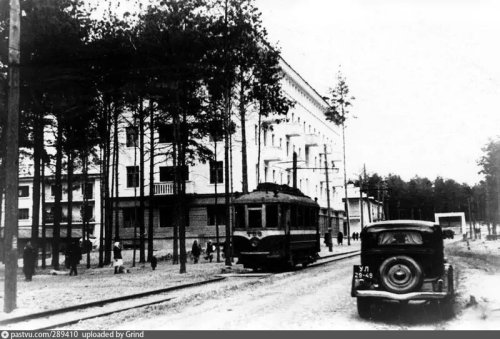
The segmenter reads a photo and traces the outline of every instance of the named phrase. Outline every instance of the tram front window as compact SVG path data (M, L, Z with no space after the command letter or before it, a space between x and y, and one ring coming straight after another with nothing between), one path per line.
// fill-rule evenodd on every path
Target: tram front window
M249 222L248 227L251 228L261 228L262 226L262 210L259 208L249 208L248 213Z
M266 228L277 228L279 227L278 216L278 206L276 205L266 205Z
M245 214L245 210L244 206L236 206L235 209L235 220L236 224L235 227L238 228L245 228L245 217L244 212Z

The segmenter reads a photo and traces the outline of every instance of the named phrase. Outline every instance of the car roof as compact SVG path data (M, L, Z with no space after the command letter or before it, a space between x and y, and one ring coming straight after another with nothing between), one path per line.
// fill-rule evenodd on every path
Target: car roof
M410 230L408 229L419 230L425 230L430 231L435 228L440 226L433 222L418 220L388 220L384 221L371 223L364 227L363 231L370 232L375 232L384 230L399 229L403 229Z
M377 226L388 226L392 225L405 226L422 226L433 227L439 225L435 223L427 221L417 220L409 220L404 219L400 220L387 220L378 222L374 222L367 225L366 226L366 227Z

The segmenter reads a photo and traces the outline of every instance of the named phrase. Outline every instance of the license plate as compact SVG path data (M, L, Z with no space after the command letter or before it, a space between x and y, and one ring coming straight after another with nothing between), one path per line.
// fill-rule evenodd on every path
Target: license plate
M374 274L370 266L358 265L354 265L353 268L353 273L354 279L358 280L361 279L373 279L374 275Z

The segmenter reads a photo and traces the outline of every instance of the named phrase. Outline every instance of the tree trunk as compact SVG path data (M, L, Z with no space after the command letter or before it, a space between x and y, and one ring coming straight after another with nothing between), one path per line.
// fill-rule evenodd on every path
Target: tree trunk
M145 208L144 203L144 198L145 193L144 188L144 171L145 167L144 160L144 113L143 103L144 99L140 96L139 127L140 146L139 157L139 164L140 168L139 173L139 183L140 197L139 220L140 242L140 255L139 262L144 264L146 260L145 255L145 235L144 212Z
M46 267L46 222L45 199L46 190L45 179L45 159L42 158L41 181L42 192L41 193L41 199L42 221L42 226L41 224L42 230L42 241L41 266L44 270Z
M43 123L43 117L37 112L35 117L34 138L34 148L33 155L34 167L33 190L33 198L32 227L31 231L32 237L32 245L36 255L36 264L38 264L38 250L39 246L38 242L40 214L40 187L41 163L44 150L44 146L43 142L44 138L43 133L44 128ZM0 219L1 217L1 210L0 212ZM1 188L0 190L0 196L1 194ZM0 207L1 205L1 199L0 201Z
M180 273L186 273L186 237L186 212L187 210L185 194L186 196L186 182L184 174L184 170L186 167L186 150L188 137L187 122L185 110L183 110L183 117L182 122L180 128L180 157L181 165L178 169L178 175L180 186L180 221L179 236L180 258Z
M113 189L112 182L110 186L110 168L112 173L113 169L110 167L111 163L111 140L109 136L111 135L111 126L109 110L109 105L106 105L104 111L104 119L105 129L103 138L104 142L103 146L104 152L104 193L105 222L104 227L104 254L103 265L109 265L111 262L112 236L113 218L113 206L111 200L110 193Z
M153 238L154 224L153 226L154 217L153 219L154 207L153 203L154 197L154 135L154 114L153 103L151 98L149 102L150 108L150 148L149 189L149 203L148 226L148 253L147 258L148 262L150 262L154 253L153 252Z
M225 260L225 266L232 266L231 260L229 255L231 250L231 231L230 204L230 182L229 159L229 149L230 147L229 142L230 132L229 134L230 114L230 93L229 86L227 86L225 98L224 131L224 140L225 144L224 153L224 166L225 188L225 208L226 212L225 229L225 239L226 237L225 246L225 253L227 254Z
M119 116L118 105L115 99L114 108L114 150L115 158L114 168L115 176L114 174L115 180L115 184L114 209L114 213L115 233L115 238L118 242L120 240L119 227L119 217L118 219L119 213L119 170L118 172L119 164L119 147L118 138L119 128L118 124ZM110 247L113 248L112 243L110 243ZM110 234L110 239L112 236Z
M55 270L59 270L59 255L60 233L60 224L62 212L61 199L62 201L62 141L63 137L62 116L62 112L59 112L58 120L56 144L56 157L55 180L55 188L54 211L53 227L52 242L52 265Z
M74 161L73 154L72 150L67 149L67 153L68 163L67 167L68 171L67 176L68 201L67 207L68 209L67 224L66 249L66 256L65 265L68 270L70 267L67 252L71 245L72 221L73 196L73 188L72 190L73 183L73 179ZM84 193L83 189L82 191L83 195Z
M243 75L241 75L240 86L240 100L239 105L241 126L242 140L242 193L244 194L248 193L248 177L247 156L247 152L246 129L246 118L245 103L244 90Z

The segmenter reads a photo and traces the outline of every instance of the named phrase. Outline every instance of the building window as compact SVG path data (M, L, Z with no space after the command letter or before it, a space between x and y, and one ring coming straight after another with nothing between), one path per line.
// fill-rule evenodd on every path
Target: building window
M92 221L94 221L94 206L92 205L87 205L85 209L83 204L80 208L80 213L81 219L83 222Z
M283 173L280 173L280 184L283 184Z
M175 173L176 167L174 166L163 166L159 168L160 172L160 182L171 182L175 180ZM188 182L189 178L189 168L188 166L184 166L182 170L183 180Z
M161 143L170 143L174 142L174 125L172 124L164 124L166 125L161 125L158 127L159 141Z
M19 209L18 212L18 219L21 220L25 220L29 219L29 209Z
M51 185L51 197L55 197L56 193L56 185Z
M275 136L273 133L271 137L272 140L271 140L273 148L275 145Z
M264 146L268 145L267 144L267 130L264 130L263 141Z
M139 185L139 167L137 166L129 166L131 167L127 167L127 187L138 187Z
M126 228L133 228L136 223L136 215L138 212L135 207L130 207L126 208L122 208L123 222L123 227Z
M138 135L137 128L133 126L130 126L126 128L126 147L137 147L138 144L137 143Z
M175 208L172 204L167 206L163 206L160 210L160 217L159 219L160 225L158 226L163 227L173 227L174 225L174 220Z
M276 182L275 175L276 173L275 172L277 171L273 170L272 174L272 178L273 182Z
M215 162L216 161L211 161L209 167L210 165L210 184L221 183L223 183L223 161L219 161Z
M29 197L29 186L20 186L18 187L19 193L19 197Z
M267 182L268 180L268 168L266 165L264 168L264 181Z
M287 185L290 186L291 179L291 175L289 172L287 175Z
M286 137L286 155L289 156L290 144L290 138L288 137Z
M282 138L280 138L279 141L279 148L282 149Z
M81 188L83 193L84 198L87 199L93 199L93 184L91 183L86 184L88 185L82 184Z
M291 114L292 118L292 122L294 122L294 113Z
M218 225L225 225L226 217L226 212L225 205L213 205L211 206L207 206L207 219L208 225L216 225L216 220Z

